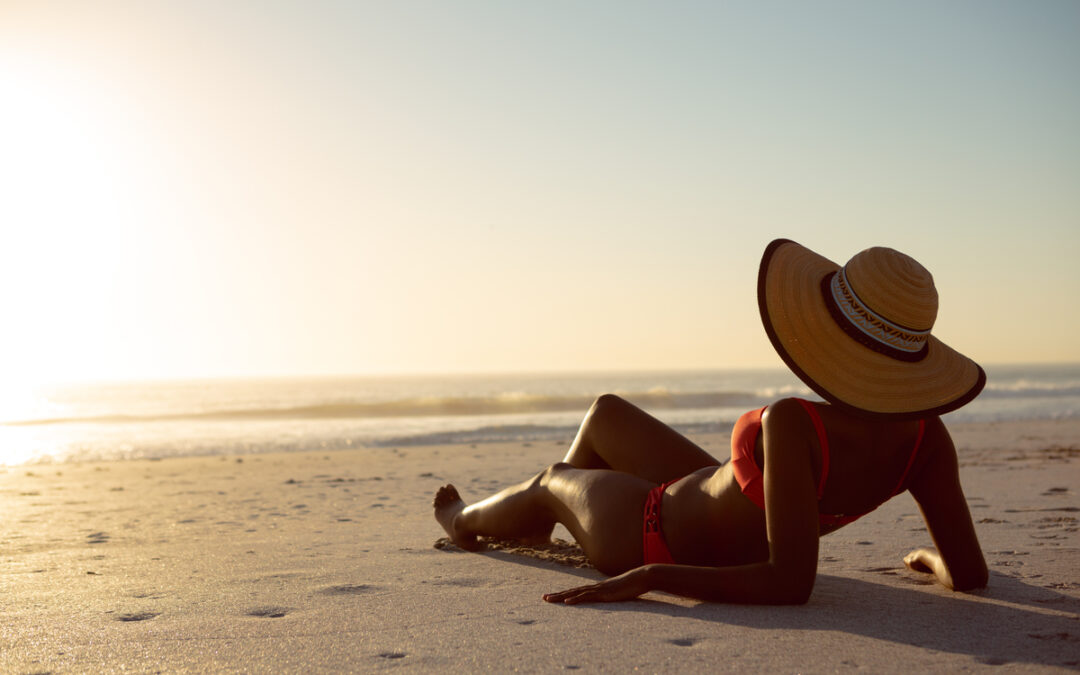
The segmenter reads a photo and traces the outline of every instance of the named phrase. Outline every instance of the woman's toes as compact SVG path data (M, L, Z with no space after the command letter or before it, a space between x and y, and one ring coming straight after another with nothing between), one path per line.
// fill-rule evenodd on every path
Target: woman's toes
M456 489L453 485L449 484L438 489L434 499L433 504L436 509L441 508L456 501L460 501L460 496Z

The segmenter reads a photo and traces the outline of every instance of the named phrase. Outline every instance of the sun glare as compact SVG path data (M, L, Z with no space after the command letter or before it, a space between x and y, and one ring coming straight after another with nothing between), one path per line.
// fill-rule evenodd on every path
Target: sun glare
M130 254L129 235L137 225L134 219L142 190L121 108L110 102L107 91L84 74L59 63L21 58L0 58L0 182L5 192L0 204L2 240L0 247L0 309L5 330L0 335L0 358L7 391L21 390L35 382L62 380L81 376L82 357L100 350L101 331L95 328L115 314L113 287L116 267Z

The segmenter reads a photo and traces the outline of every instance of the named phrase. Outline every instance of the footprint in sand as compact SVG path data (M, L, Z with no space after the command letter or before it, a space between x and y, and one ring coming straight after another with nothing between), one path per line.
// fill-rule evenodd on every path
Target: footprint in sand
M678 638L666 640L667 642L673 645L677 646L686 647L693 646L698 640L694 638Z
M342 584L322 589L319 593L325 595L361 595L369 593L375 590L375 587L365 584Z
M1054 516L1050 517L1045 517L1037 519L1031 522L1038 524L1039 529L1044 529L1050 527L1062 527L1077 522L1077 518L1070 516Z
M159 613L153 612L141 612L137 613L127 613L116 615L115 620L123 622L135 622L149 620L159 616Z
M1029 633L1028 637L1033 639L1055 641L1080 642L1080 636L1074 635L1067 632L1060 632L1056 633L1042 634Z
M285 616L290 611L290 608L273 606L250 609L246 614L249 616L263 618L280 618Z
M87 544L98 544L107 543L110 538L108 534L103 532L97 532L87 535Z

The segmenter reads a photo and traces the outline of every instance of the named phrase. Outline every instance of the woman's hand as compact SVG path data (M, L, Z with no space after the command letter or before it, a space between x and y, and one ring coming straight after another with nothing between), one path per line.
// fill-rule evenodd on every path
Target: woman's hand
M947 588L955 590L955 586L951 575L940 554L932 549L923 548L910 552L904 559L905 564L911 571L933 574L941 584Z
M905 565L913 571L924 573L934 574L936 567L940 562L940 556L935 552L926 548L922 548L911 552L903 560Z
M650 590L647 581L647 571L645 567L638 567L618 576L593 584L555 593L546 594L542 597L546 602L573 604L591 602L613 602L631 600Z

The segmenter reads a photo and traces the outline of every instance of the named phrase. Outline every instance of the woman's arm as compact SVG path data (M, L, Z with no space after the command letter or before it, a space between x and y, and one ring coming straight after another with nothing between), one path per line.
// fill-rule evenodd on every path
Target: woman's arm
M917 549L904 558L905 565L916 571L932 573L945 587L960 591L984 587L988 580L988 572L959 480L957 458L954 443L940 419L928 420L924 449L930 456L910 483L909 490L917 502L937 550Z
M811 588L795 588L781 570L767 562L733 567L706 567L666 564L652 564L633 569L623 574L597 583L543 596L547 602L573 604L595 602L611 602L631 600L649 591L658 590L681 596L708 601L753 604L803 604L808 600Z
M763 418L765 461L764 479L766 524L770 555L768 561L732 567L700 567L681 565L647 565L596 584L544 596L547 601L569 603L628 600L651 590L660 590L682 596L711 601L762 604L801 604L807 601L812 590L816 573L819 534L816 490L812 465L812 450L809 439L814 437L813 427L805 412L795 400L782 400L772 405Z

